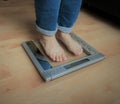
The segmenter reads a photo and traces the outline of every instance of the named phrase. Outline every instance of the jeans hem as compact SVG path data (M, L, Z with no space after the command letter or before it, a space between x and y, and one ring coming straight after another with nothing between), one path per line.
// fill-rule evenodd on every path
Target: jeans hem
M67 33L71 33L71 32L73 28L73 25L72 27L68 27L58 26L58 29L62 32Z
M55 34L57 30L57 29L53 31L46 30L40 27L36 24L35 27L36 25L36 30L44 35L51 36L55 35Z

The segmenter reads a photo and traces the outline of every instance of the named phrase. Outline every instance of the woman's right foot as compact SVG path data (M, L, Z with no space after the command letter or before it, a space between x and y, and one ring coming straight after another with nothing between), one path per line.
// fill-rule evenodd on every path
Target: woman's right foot
M57 41L55 36L49 36L41 35L40 38L40 42L45 52L49 57L51 59L54 61L60 62L66 60L67 58L64 52L64 51Z

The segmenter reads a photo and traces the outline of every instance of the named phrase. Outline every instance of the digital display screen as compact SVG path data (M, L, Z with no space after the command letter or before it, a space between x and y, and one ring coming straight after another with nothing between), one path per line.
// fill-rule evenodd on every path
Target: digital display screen
M85 59L83 60L82 60L69 64L65 66L63 67L67 69L68 69L73 67L84 63L89 61L89 59Z

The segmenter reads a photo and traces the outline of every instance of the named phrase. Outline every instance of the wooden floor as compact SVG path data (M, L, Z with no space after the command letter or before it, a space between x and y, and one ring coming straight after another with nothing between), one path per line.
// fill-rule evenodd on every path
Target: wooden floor
M110 22L100 18L84 10L82 10L79 16L74 29L73 28L73 32L77 34L95 48L101 52L106 55L106 59L100 62L65 76L61 77L57 79L46 83L42 79L21 46L21 43L28 40L35 39L38 37L38 33L35 30L34 24L35 20L35 16L34 9L33 0L0 0L0 104L120 104L120 27Z

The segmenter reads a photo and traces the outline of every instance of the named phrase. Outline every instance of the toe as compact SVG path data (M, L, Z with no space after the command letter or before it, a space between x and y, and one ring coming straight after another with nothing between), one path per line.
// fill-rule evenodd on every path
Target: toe
M80 50L78 50L76 54L76 55L80 56L78 55L81 55L82 51Z
M55 61L55 55L53 54L49 54L51 55L47 55L54 61Z
M63 53L62 55L62 59L63 61L67 60L67 58Z
M82 50L80 49L77 50L77 55L80 55L82 52Z
M59 61L59 56L60 55L56 54L55 59L58 63Z
M63 61L62 56L61 54L59 57L59 61L62 62Z
M84 50L80 47L76 47L76 48L71 50L72 53L73 51L73 54L77 56L82 55L80 54L84 51L81 50Z

